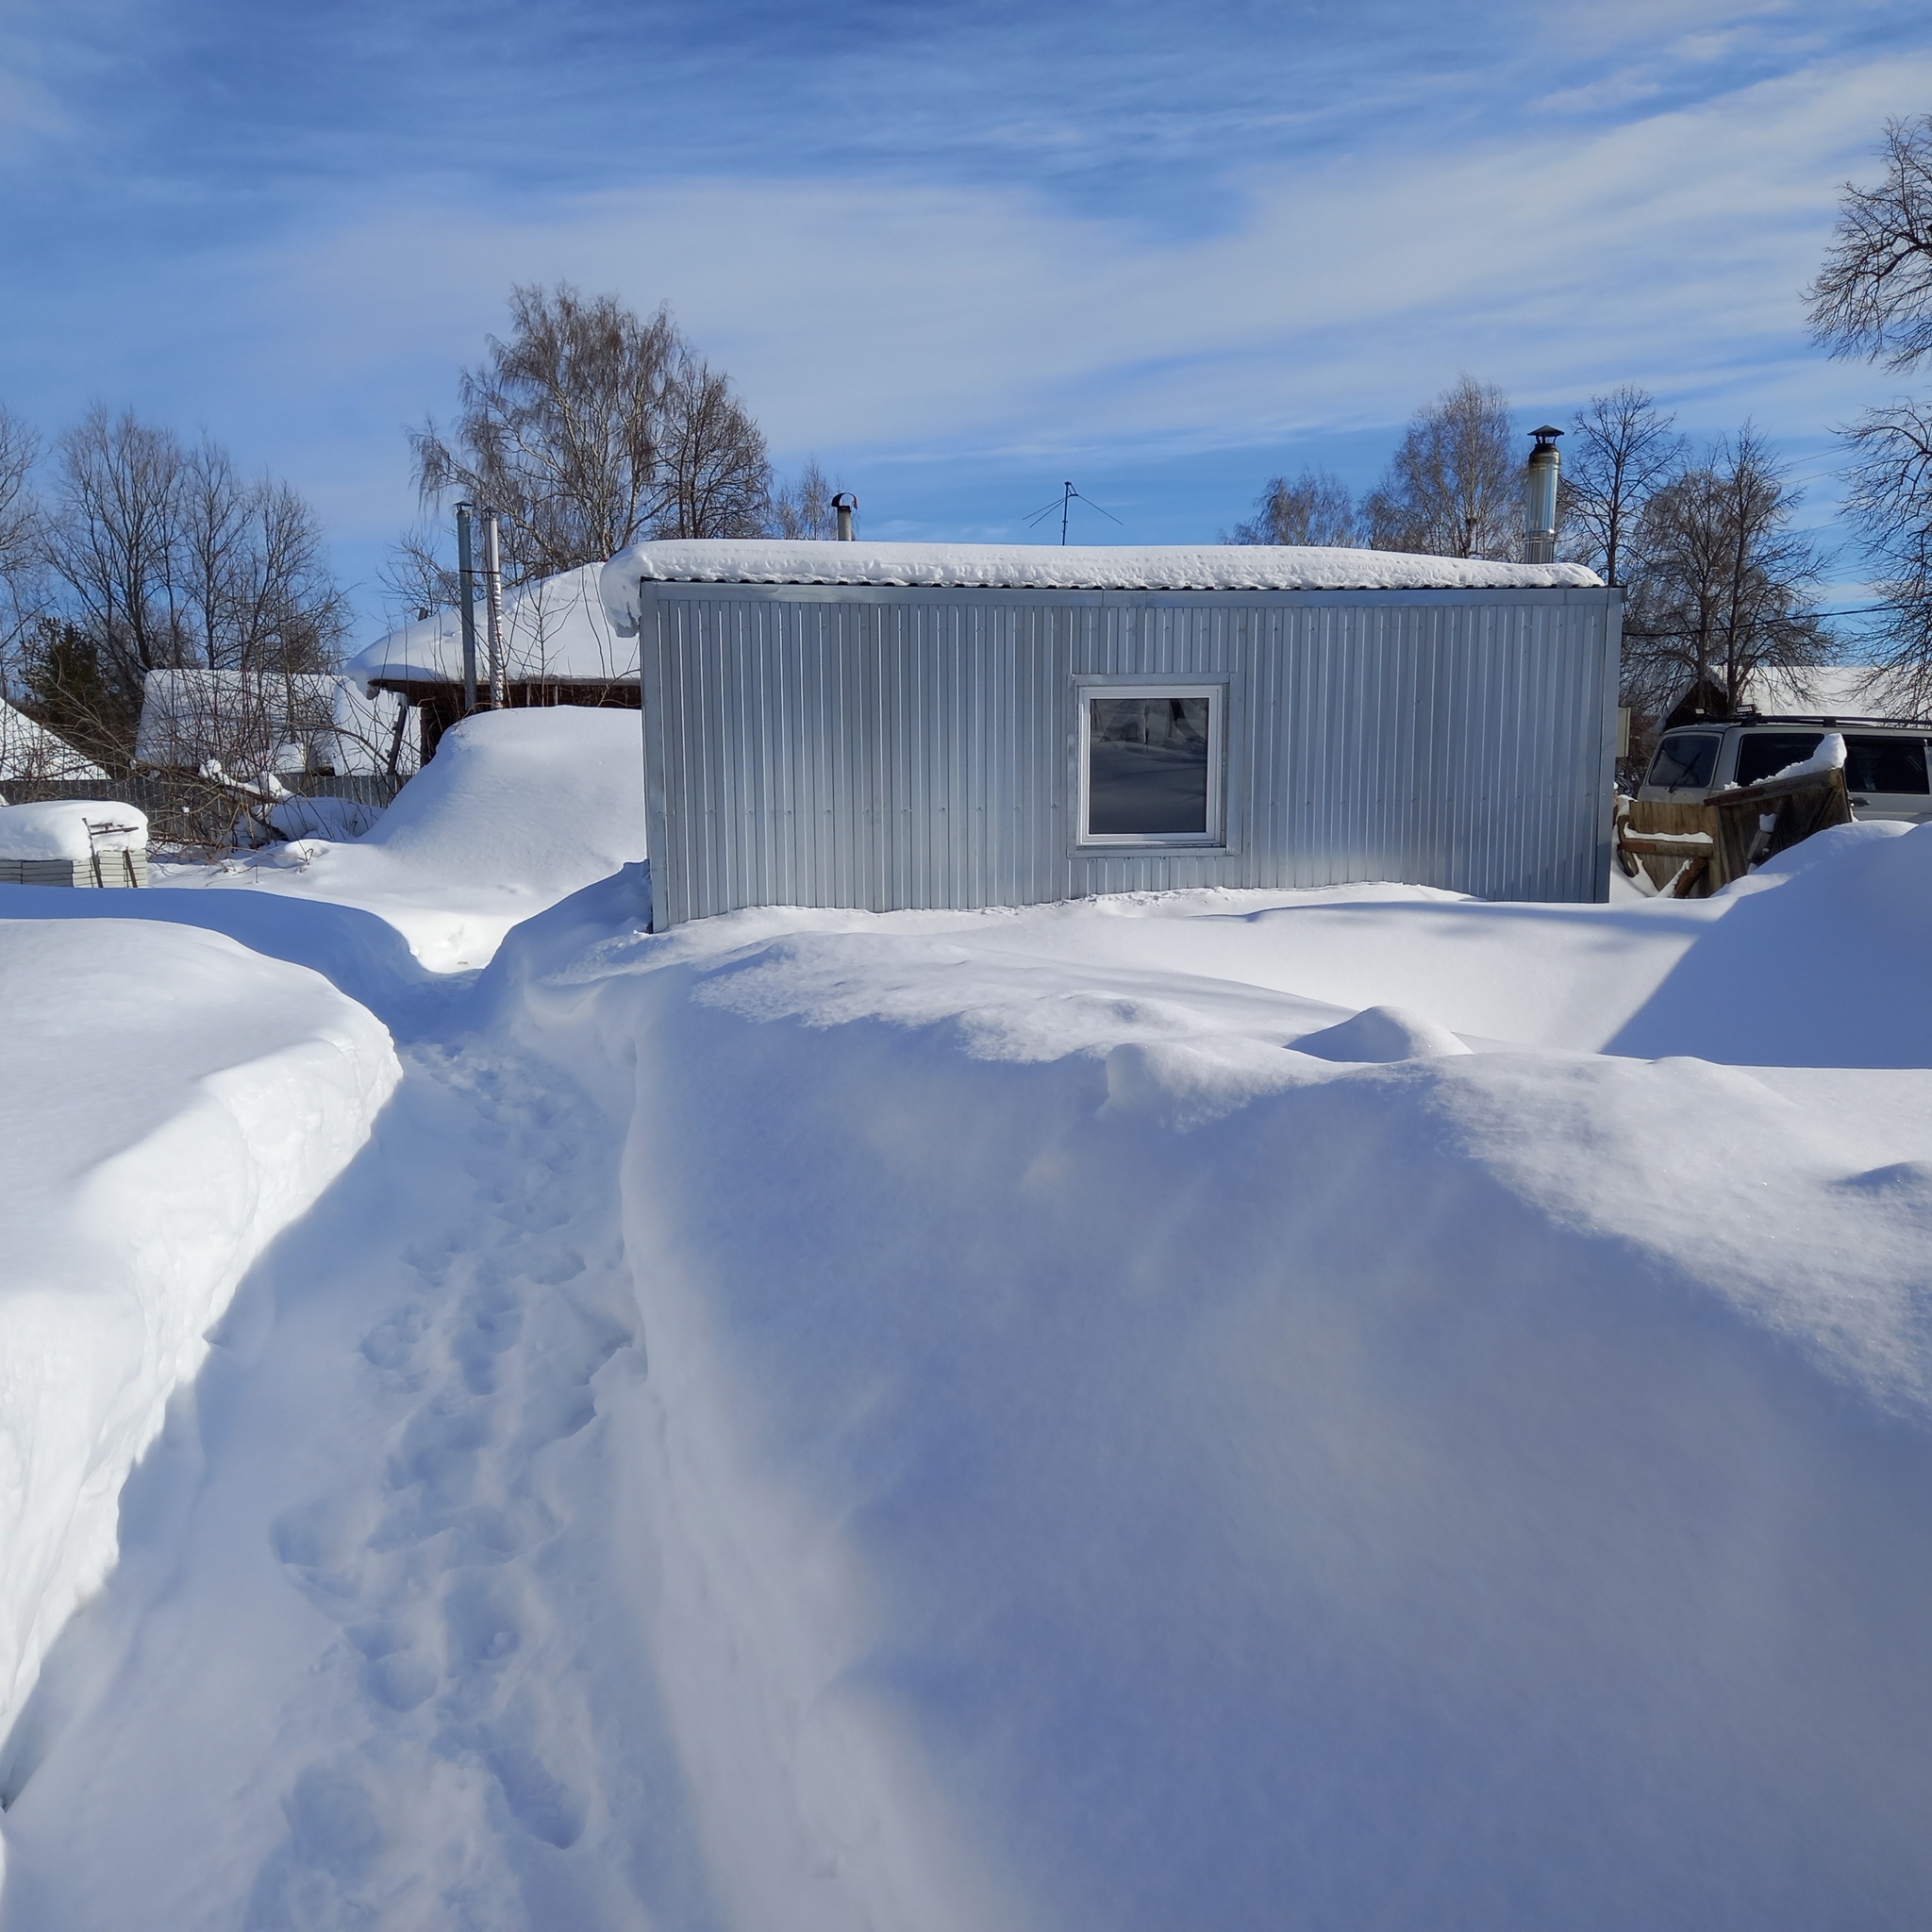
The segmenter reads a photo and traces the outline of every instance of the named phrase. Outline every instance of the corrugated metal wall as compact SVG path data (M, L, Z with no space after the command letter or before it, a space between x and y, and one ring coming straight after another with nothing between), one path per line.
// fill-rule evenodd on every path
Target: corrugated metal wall
M1143 594L658 584L647 587L642 641L650 855L658 927L755 904L894 908L1025 904L1115 891L1196 886L1290 887L1392 879L1516 900L1598 900L1607 893L1619 619L1614 591L1523 591ZM1227 687L1226 850L1083 850L1077 844L1076 679L1096 675L1224 682Z

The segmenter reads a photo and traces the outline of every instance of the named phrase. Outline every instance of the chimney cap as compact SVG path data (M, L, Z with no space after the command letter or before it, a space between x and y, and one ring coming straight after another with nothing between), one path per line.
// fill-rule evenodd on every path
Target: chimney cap
M1546 425L1530 431L1540 447L1549 447L1552 441L1564 434L1563 430L1554 425Z

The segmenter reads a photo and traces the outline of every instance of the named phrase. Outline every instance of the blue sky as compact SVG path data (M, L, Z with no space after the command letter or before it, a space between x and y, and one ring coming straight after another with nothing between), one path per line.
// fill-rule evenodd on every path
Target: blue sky
M1894 387L1883 372L1827 362L1805 341L1802 301L1844 177L1862 172L1885 118L1932 109L1932 16L1922 5L1512 4L891 6L367 4L241 7L230 0L0 0L0 397L51 433L93 397L217 437L304 487L328 520L339 567L374 624L381 547L414 513L404 431L452 404L456 367L479 356L511 280L566 278L648 308L668 299L690 335L736 378L788 468L811 452L859 495L869 535L1009 538L1067 476L1124 520L1088 525L1093 541L1211 540L1245 511L1269 473L1316 460L1366 487L1410 411L1465 371L1504 387L1528 422L1563 419L1593 389L1645 382L1701 437L1754 417L1790 455L1822 534L1835 538L1832 427Z

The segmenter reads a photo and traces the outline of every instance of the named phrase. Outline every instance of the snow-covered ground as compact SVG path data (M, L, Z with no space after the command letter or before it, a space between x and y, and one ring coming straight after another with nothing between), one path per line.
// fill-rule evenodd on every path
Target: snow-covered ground
M41 922L83 956L108 932L237 949L156 922L164 907L249 908L237 941L335 974L397 1031L405 1077L359 1157L256 1264L122 1501L120 1567L56 1646L8 1749L5 1924L13 1928L265 1926L813 1928L1917 1926L1932 1890L1932 1654L1923 1641L1932 1574L1932 1027L1919 982L1932 927L1932 827L1831 832L1713 902L1499 908L1403 888L1141 898L980 915L747 913L647 937L644 867L617 870L510 931L482 973L435 975L368 928L418 919L390 846L314 854L301 891L146 893L145 924ZM425 792L415 835L451 875L488 880L481 815ZM570 758L546 819L567 867L585 864ZM475 758L473 798L524 751L512 718Z
M76 1605L96 1591L115 1557L117 1498L132 1466L159 1431L168 1399L194 1374L240 1279L275 1236L309 1208L360 1145L400 1074L383 1025L319 977L200 930L121 921L6 920L10 901L55 898L47 889L0 888L0 1091L6 1095L7 1131L0 1138L4 1268L0 1268L0 1725L12 1719L48 1645Z
M302 839L212 866L179 866L157 874L157 884L276 893L370 911L396 929L426 969L442 974L481 968L511 926L625 863L643 858L641 720L636 710L565 708L476 713L444 737L434 758L363 838L351 843Z

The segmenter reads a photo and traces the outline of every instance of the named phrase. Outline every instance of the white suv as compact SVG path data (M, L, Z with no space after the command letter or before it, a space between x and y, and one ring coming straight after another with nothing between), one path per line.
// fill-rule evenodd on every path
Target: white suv
M1826 731L1840 731L1846 743L1845 778L1855 814L1861 819L1932 820L1932 783L1928 783L1928 739L1932 739L1932 724L1843 720L1821 717L1776 717L1711 722L1674 728L1662 737L1637 797L1641 800L1697 804L1724 786L1755 784L1813 755Z

